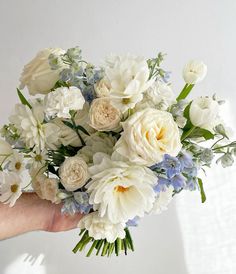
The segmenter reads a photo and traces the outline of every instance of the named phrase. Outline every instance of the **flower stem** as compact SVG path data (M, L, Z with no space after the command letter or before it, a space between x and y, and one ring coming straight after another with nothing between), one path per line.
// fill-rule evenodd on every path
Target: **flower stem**
M176 99L178 101L185 99L187 97L194 86L194 84L187 84L187 82L179 95Z

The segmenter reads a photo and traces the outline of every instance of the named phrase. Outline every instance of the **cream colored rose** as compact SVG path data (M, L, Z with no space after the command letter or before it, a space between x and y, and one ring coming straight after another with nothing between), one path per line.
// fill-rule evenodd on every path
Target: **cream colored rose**
M43 174L36 176L32 183L32 186L37 195L42 199L45 199L50 201L54 203L60 203L60 198L57 196L59 188L58 187L58 180L54 178L48 178L44 175Z
M53 88L55 84L59 79L59 70L52 70L49 64L48 58L50 54L60 55L64 53L64 50L57 48L46 48L38 53L34 59L32 60L24 67L20 80L21 83L20 88L27 86L28 90L31 95L42 94L46 94Z
M81 157L75 156L73 157L67 158L60 167L59 170L59 175L61 179L61 182L67 191L74 191L84 186L85 184L88 179L88 168L86 163Z
M101 79L98 83L97 82L94 86L96 94L99 97L108 97L110 93L110 89L111 87L109 81L105 78Z
M92 104L89 112L90 126L99 131L106 131L115 130L119 128L121 118L121 114L120 111L113 106L109 98L98 98L94 100Z
M150 166L161 161L164 154L168 154L172 156L176 156L182 148L179 131L178 127L170 113L151 108L147 108L143 110L135 113L131 116L122 124L124 131L115 146L115 153L118 153L127 158L132 163Z

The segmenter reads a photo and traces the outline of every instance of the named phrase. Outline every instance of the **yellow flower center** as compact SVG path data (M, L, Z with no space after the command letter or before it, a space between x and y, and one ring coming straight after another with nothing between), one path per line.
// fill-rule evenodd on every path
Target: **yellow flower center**
M11 191L12 193L16 193L19 187L17 184L13 184L12 186L11 184Z
M116 192L120 192L123 193L129 190L129 187L117 186L116 185L115 190Z
M124 103L125 105L130 103L131 101L131 99L129 98L123 98L122 101L123 105Z
M39 162L42 161L42 155L39 154L35 156L35 161Z
M16 162L15 164L15 168L16 170L20 170L21 166L22 166L20 162Z

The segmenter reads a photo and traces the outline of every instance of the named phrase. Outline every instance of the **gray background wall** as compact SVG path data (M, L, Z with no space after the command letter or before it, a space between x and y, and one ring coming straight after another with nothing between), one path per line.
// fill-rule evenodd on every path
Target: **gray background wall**
M104 56L112 52L117 53L128 52L149 57L155 56L159 50L168 53L165 65L172 73L173 88L177 94L183 85L181 74L182 66L190 59L202 59L208 66L208 77L196 87L194 95L217 93L229 99L231 103L225 109L226 119L235 124L236 83L235 79L236 45L235 31L236 17L236 2L232 0L181 0L175 1L147 0L143 1L133 0L122 1L108 0L93 1L73 0L62 1L56 0L42 0L38 1L28 0L0 0L0 124L5 123L17 99L15 90L22 67L41 49L47 47L59 47L66 48L78 45L83 49L84 57L93 62L99 64ZM192 274L231 274L236 273L236 266L233 260L236 256L235 244L236 238L234 230L236 224L235 215L235 168L220 171L216 168L207 179L208 204L200 205L198 193L187 193L176 198L168 212L156 217L146 217L137 229L132 229L136 245L136 252L126 257L108 259L100 258L85 259L83 255L73 255L71 250L77 240L78 231L55 234L40 232L31 233L6 241L0 242L0 274L26 274L30 273L49 274L79 273L88 274L92 273L105 274L129 273ZM229 109L234 114L229 116Z

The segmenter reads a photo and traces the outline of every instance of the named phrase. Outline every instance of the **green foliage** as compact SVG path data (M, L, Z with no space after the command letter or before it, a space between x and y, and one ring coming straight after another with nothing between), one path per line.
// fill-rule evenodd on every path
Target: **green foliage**
M206 197L205 192L203 186L203 182L201 178L198 178L198 182L200 190L202 204L203 203L206 201Z
M32 108L32 106L30 104L19 89L17 87L17 93L20 100L23 105L27 105L31 110Z

